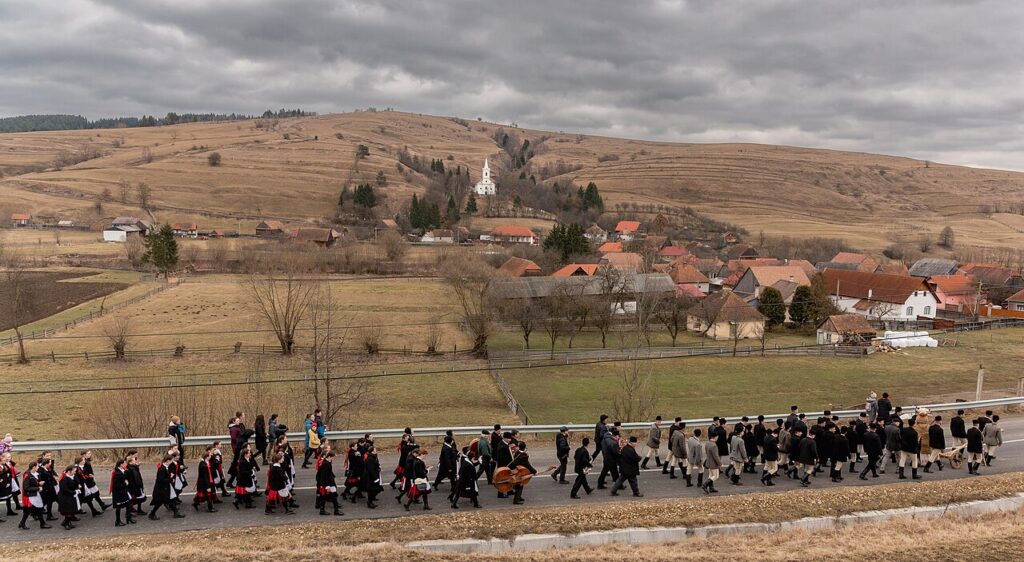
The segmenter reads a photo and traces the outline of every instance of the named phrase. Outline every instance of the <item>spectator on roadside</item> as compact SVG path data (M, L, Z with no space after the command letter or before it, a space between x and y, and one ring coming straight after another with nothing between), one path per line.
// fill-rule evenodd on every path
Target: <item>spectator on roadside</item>
M185 425L181 420L179 416L175 415L170 418L170 421L168 426L169 444L172 447L177 446L180 456L180 462L184 467L184 441L186 433L186 429Z

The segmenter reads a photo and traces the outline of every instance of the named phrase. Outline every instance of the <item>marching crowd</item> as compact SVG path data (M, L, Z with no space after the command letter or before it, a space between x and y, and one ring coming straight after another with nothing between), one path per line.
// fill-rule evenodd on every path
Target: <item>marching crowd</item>
M953 447L947 445L944 420L923 409L905 415L884 393L880 400L872 393L863 412L848 421L828 413L810 420L793 405L788 417L770 422L762 416L733 423L717 416L709 427L688 429L680 417L665 428L659 415L649 429L642 454L637 436L626 437L619 422L610 425L603 414L595 426L593 440L585 436L572 454L575 478L569 493L574 500L593 492L588 477L599 456L603 457L596 487L617 495L628 484L634 496L641 497L638 476L653 461L669 479L683 478L686 487L698 486L707 494L718 492L714 484L723 476L734 485L742 485L743 474L758 474L763 486L774 486L776 477L797 479L803 487L826 469L832 482L842 482L844 471L866 480L884 474L889 463L895 463L899 479L921 479L919 471L944 470L943 459L964 459L970 475L993 463L1003 438L998 416L990 412L968 421L961 409L948 423ZM273 414L267 422L261 414L249 429L244 412L236 412L229 422L229 458L224 455L222 442L216 441L201 452L192 478L184 456L185 426L176 415L168 423L169 448L156 467L156 476L148 495L137 450L117 459L110 478L108 505L101 497L90 451L82 451L71 464L58 471L52 453L44 452L22 470L12 459L12 440L9 434L0 443L0 505L6 504L8 517L22 511L19 528L26 529L30 517L43 529L62 515L61 527L72 530L81 515L98 516L113 506L116 526L136 524L136 514L157 521L161 507L180 519L184 496L194 478L193 510L217 511L215 505L230 497L235 510L254 508L262 496L265 514L292 514L298 506L294 492L298 461L286 434L288 430ZM408 511L414 503L430 511L430 492L447 482L451 487L447 500L454 510L463 498L479 509L481 476L498 489L497 497L521 505L525 488L539 471L530 463L527 445L516 430L505 431L497 424L460 449L451 430L441 443L434 480L429 479L428 451L418 444L412 428L406 428L397 447L398 459L391 481L385 485L373 435L367 434L338 451L332 449L320 409L306 416L302 468L315 470L315 505L321 515L344 515L339 501L364 502L372 510L387 485L397 492L395 498ZM554 481L566 484L571 449L569 429L563 426L554 439L558 464L548 468ZM340 484L335 466L342 466Z

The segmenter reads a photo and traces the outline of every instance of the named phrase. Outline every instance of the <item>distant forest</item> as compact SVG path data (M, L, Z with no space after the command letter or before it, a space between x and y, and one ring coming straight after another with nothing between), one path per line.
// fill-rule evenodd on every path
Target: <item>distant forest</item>
M0 118L0 132L6 133L13 132L100 129L143 127L195 122L227 121L253 119L258 116L244 114L188 113L179 114L174 112L170 112L161 119L153 116L103 118L91 121L80 115L54 114L42 115L29 115ZM282 109L276 111L268 110L262 114L262 118L276 118L311 116L317 114L299 109Z

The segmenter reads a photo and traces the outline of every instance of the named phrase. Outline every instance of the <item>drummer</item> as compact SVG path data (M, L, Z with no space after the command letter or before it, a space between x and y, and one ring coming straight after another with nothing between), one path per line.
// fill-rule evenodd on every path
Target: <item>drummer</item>
M513 460L509 466L514 472L519 466L527 469L531 475L536 475L538 471L529 463L529 456L526 451L527 447L526 443L522 441L511 441L510 448ZM525 503L522 495L524 486L529 482L529 478L526 482L516 484L514 488L514 504L521 504Z

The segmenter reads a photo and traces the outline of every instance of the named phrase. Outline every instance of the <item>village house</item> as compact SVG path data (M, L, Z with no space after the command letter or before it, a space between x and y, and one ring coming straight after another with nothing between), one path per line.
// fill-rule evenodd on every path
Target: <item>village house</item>
M602 254L622 252L623 250L623 244L620 242L613 242L609 241L601 245L597 250L598 253Z
M795 283L797 285L810 285L810 280L803 268L795 265L785 265L783 266L751 266L746 269L734 286L734 291L740 295L755 298L759 298L763 288L773 285L781 280Z
M629 270L637 273L644 271L644 258L639 254L632 252L612 252L603 255L601 259L601 264L606 264L616 269Z
M939 309L959 312L967 314L977 314L980 297L978 284L971 275L953 275L935 275L929 278L927 282L939 301Z
M595 223L585 230L584 237L592 243L601 244L607 241L609 233Z
M936 276L946 276L956 274L959 268L956 260L936 258L921 258L912 265L909 270L909 275L927 279Z
M641 223L638 221L631 221L623 220L618 222L615 228L615 234L617 239L623 242L629 242L638 239L640 236L640 231Z
M198 238L201 240L214 239L219 238L223 238L224 234L221 230L217 229L213 229L209 230L198 230Z
M1019 273L1007 267L989 264L968 263L959 269L958 273L971 276L982 285L983 292L988 287L1004 294L1011 294L1024 289L1024 277Z
M283 222L276 220L263 220L256 226L255 233L257 237L273 237L286 235L288 232Z
M594 276L601 266L600 264L583 264L573 263L567 265L552 273L553 277L587 276Z
M542 269L534 261L516 257L511 257L503 264L498 268L498 272L509 277L516 277L539 276L543 275Z
M1006 302L1006 309L1012 311L1024 312L1024 290L1021 290L1009 297Z
M338 232L330 228L304 227L296 230L292 235L294 241L302 243L311 243L323 248L330 248L336 243L340 236Z
M681 264L670 269L669 275L677 285L681 288L685 285L694 287L703 295L710 293L710 282L709 278L699 271L693 265L687 264ZM685 292L692 295L692 291L684 289Z
M879 266L878 262L871 257L865 254L849 252L839 252L827 263L836 264L844 264L848 266L852 266L852 270L863 272L873 273L877 271Z
M817 345L860 344L869 342L876 337L877 333L864 316L853 314L831 315L817 327Z
M684 247L672 245L668 245L657 251L657 261L663 263L670 263L688 254L688 253Z
M611 305L617 314L635 314L637 299L654 299L675 293L676 287L669 276L664 274L629 274L618 277L613 287L607 287L604 279L598 276L573 276L565 277L543 276L498 280L492 286L493 295L499 298L510 299L527 299L538 300L568 294L583 296L596 296L614 294L617 302Z
M129 216L121 216L114 219L103 231L103 240L106 242L125 242L129 236L139 236L144 237L155 229L156 225L151 221Z
M375 228L378 230L390 230L399 231L400 229L398 222L393 219L386 219L388 218L379 220Z
M938 299L925 280L915 277L836 269L827 269L821 273L825 286L837 307L844 312L862 315L880 321L894 320L899 321L915 320L919 318L934 318L939 304Z
M766 318L754 308L733 292L719 292L711 295L703 299L687 311L687 330L715 340L725 340L759 338L764 334Z
M493 229L491 236L492 240L496 243L503 244L521 244L536 245L539 241L537 236L532 230L525 226L507 225L502 225Z
M32 224L31 215L27 213L12 213L10 217L12 225L16 227L23 227L28 226Z
M748 244L737 244L726 248L725 255L728 260L745 259L756 258L760 256L757 250Z
M448 229L433 229L424 233L420 240L421 243L430 244L454 244L455 238L453 231Z
M876 272L881 273L885 273L895 275L909 276L909 270L906 265L898 261L891 261L880 265L879 265Z
M171 226L174 235L181 238L198 238L198 227L196 223L173 223Z
M722 239L725 244L736 244L740 239L738 235L734 232L731 231L727 231L722 234Z

